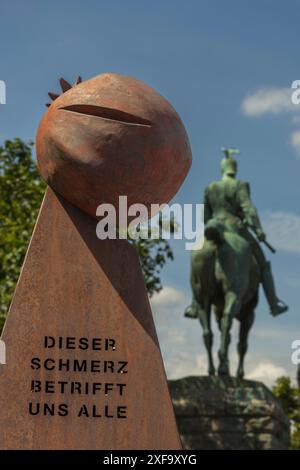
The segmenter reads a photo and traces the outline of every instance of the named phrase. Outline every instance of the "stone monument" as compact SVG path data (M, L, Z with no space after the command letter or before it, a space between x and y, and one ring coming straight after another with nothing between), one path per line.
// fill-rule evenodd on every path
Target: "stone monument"
M207 377L187 377L183 379L169 381L169 386L182 443L184 449L189 450L205 449L210 450L281 450L288 449L289 443L289 420L283 411L279 402L265 385L260 382L237 379L233 377Z
M40 171L49 186L44 198L1 338L6 345L6 364L0 366L0 449L181 449L180 442L158 342L137 253L126 239L97 239L95 211L100 203L111 203L118 209L118 195L127 195L129 204L142 203L148 207L153 203L165 203L175 194L186 175L191 163L191 153L187 135L179 116L169 103L154 90L138 80L115 74L103 74L85 82L79 79L73 87L62 78L63 95L49 94L53 101L41 122L37 136L37 158Z

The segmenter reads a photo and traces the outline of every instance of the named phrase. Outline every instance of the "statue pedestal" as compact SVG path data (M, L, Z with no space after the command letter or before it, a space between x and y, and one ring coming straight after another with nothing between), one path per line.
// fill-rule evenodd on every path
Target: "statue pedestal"
M169 388L172 399L183 448L188 450L247 449L258 449L262 450L273 449L287 449L289 444L289 422L278 401L266 386L260 382L244 380L239 380L234 378L204 377L188 377L178 380L169 381Z

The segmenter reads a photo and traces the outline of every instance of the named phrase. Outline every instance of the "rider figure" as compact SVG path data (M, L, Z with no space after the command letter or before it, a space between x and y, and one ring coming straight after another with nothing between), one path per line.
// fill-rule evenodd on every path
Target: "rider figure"
M221 162L222 179L210 184L205 190L204 202L205 204L204 214L205 232L206 238L209 238L209 229L219 224L224 226L229 230L233 230L237 232L249 242L254 256L260 269L261 276L261 280L266 298L270 307L271 313L274 317L288 310L288 306L277 298L270 262L267 261L263 251L255 237L250 233L249 228L256 234L258 240L262 242L266 240L266 236L262 228L256 209L251 201L249 184L236 179L237 169L237 162L232 156L233 153L238 153L238 151L230 149L224 149L225 157Z

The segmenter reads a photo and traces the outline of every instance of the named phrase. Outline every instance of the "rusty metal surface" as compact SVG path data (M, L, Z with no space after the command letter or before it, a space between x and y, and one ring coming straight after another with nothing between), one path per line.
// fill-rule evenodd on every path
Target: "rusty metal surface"
M142 203L146 205L166 203L174 196L186 176L191 164L191 150L186 132L179 116L169 102L154 90L142 82L133 78L107 72L68 89L60 96L53 94L55 100L44 115L37 133L37 156L40 173L49 185L70 202L94 217L99 203L111 203L118 208L118 195L127 195L129 204Z
M151 312L137 255L134 249L124 240L97 240L95 233L95 220L54 194L52 190L48 189L13 300L3 335L7 350L7 365L0 365L0 449L180 449L180 444ZM89 363L93 360L104 361L119 361L128 362L127 373L87 371L34 370L31 366L32 358L53 359L56 367L60 359L72 361L86 359ZM102 390L96 393L71 393L71 381L85 383L102 383ZM114 338L115 350L92 350L92 338ZM60 337L64 338L62 348L44 348L43 341L45 336ZM40 412L36 415L30 415L28 411L30 402L42 410L45 403L54 407L54 416ZM102 417L78 416L78 412L85 403L91 415L93 404ZM104 383L115 384L126 383L122 397L115 385L105 396ZM127 418L116 417L116 406L127 406ZM30 380L41 380L43 391L34 391ZM79 338L88 338L89 347L86 351L79 348ZM75 337L75 349L66 349L66 337ZM45 391L45 381L54 382L55 393ZM66 392L59 393L58 381L67 381ZM63 408L58 408L63 404L68 407L68 416L61 416ZM105 417L105 406L109 406L109 413L115 417Z

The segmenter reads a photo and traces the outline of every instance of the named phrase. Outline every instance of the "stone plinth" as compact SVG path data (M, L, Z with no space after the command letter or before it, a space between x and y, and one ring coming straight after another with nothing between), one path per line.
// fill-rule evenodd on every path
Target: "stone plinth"
M287 449L289 444L289 422L278 401L271 392L263 383L254 381L240 380L234 378L202 377L188 377L168 382L182 443L184 448L193 450L204 449L232 449L236 450L245 449Z

